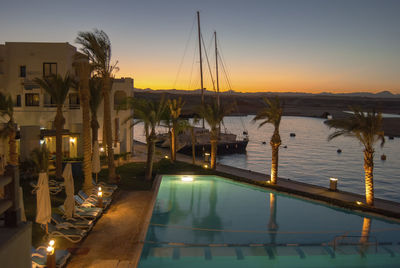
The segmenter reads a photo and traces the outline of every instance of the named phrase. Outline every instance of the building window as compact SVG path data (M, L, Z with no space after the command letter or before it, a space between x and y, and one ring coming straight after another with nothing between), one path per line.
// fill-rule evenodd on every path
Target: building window
M19 76L24 78L25 76L26 78L26 66L24 65L22 66L20 66L20 72Z
M70 93L69 96L69 103L70 109L79 109L80 105L80 103L79 94L77 93Z
M17 107L21 107L21 95L17 95L16 98L16 102L15 106Z
M114 110L116 110L120 109L125 110L126 108L125 103L126 105L126 101L127 95L124 91L119 90L114 93Z
M44 106L47 107L55 107L56 105L56 104L53 98L47 93L45 93L44 96Z
M43 76L46 77L51 75L54 74L56 75L57 73L57 63L45 63L47 62L43 63Z
M25 106L40 106L40 101L39 94L37 93L28 93L26 94L25 95Z

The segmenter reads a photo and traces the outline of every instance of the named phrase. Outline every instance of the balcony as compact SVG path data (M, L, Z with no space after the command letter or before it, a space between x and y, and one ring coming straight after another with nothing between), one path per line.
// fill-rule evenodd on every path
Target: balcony
M31 79L23 78L22 81L22 85L23 85L25 90L29 90L38 89L41 87L37 84Z

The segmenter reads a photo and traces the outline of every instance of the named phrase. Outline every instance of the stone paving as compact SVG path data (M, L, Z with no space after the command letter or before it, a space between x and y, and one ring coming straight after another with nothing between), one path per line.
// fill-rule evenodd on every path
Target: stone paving
M122 190L117 193L113 202L110 207L97 222L93 229L85 240L74 253L72 258L67 267L97 267L117 268L126 267L135 267L137 255L136 253L141 251L141 244L139 243L141 230L144 228L144 221L153 192L149 191L136 191L132 192Z

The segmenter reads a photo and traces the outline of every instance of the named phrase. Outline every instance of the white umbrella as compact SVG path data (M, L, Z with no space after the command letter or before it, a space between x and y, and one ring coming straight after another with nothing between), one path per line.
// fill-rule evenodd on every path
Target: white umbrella
M92 172L96 174L96 184L97 182L97 174L101 171L100 160L99 146L98 141L95 141L93 146L92 159Z
M19 187L19 199L20 207L21 219L24 223L25 222L27 221L24 208L23 195L23 191L22 187Z
M64 179L64 185L66 194L66 198L64 204L65 211L64 214L66 218L72 218L74 215L75 210L74 197L74 182L73 178L72 171L71 163L67 163L65 167L62 175Z
M39 178L37 186L38 186L37 195L37 205L36 222L40 224L45 224L47 225L51 220L51 205L49 189L48 182L48 174L44 172L40 173L39 174Z

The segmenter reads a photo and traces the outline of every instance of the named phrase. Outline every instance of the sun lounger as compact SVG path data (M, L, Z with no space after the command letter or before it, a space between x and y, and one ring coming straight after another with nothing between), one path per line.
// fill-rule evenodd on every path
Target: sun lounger
M38 268L47 267L47 254L45 246L41 246L36 249L32 247L31 257L32 259L32 268ZM65 250L57 250L56 248L55 252L56 256L56 267L63 267L66 263L68 259L71 255L69 251Z
M118 187L119 186L112 184L108 184L102 181L98 181L97 185L94 179L92 181L93 185L98 187L99 186L103 187L101 188L112 189L114 192Z
M61 228L57 228L57 226L53 224L49 223L48 224L48 230L50 237L55 237L53 238L61 237L66 239L72 242L73 243L77 243L81 241L84 236L86 236L86 230L79 229L73 228L65 229ZM42 225L42 228L45 228L44 225Z
M86 201L95 202L97 203L98 199L98 197L97 196L92 194L93 195L88 195L84 192L81 189L78 193L78 194L82 199ZM109 197L104 197L102 198L103 204L107 204L108 205L113 200Z
M77 206L82 207L96 207L96 203L95 202L87 201L83 200L79 195L74 195L75 203L76 201Z
M53 186L49 184L49 190L50 194L55 195L56 195L62 191L63 190L63 186L61 185ZM32 190L32 194L35 194L38 189L37 183L36 183L32 181L33 182L30 182L31 187L33 188Z
M93 220L99 217L102 213L102 208L85 208L75 207L75 212L74 217L86 219L91 220ZM57 208L64 214L65 210L63 205L61 205Z
M74 195L74 198L77 205L81 208L86 208L97 207L98 203L97 200L92 199L86 200L85 200L81 197L77 195ZM108 207L110 203L111 202L103 202L103 204L104 208Z
M59 228L63 228L61 227L68 228L72 228L85 229L86 231L90 231L93 226L93 222L92 220L82 219L76 219L72 218L68 219L64 218L63 216L59 214L53 213L52 216L52 220L56 225Z

